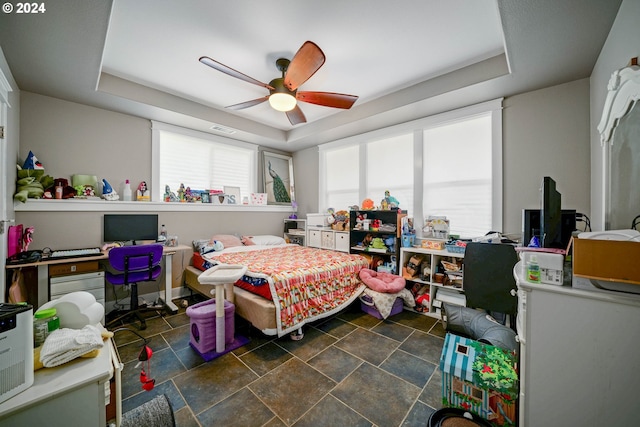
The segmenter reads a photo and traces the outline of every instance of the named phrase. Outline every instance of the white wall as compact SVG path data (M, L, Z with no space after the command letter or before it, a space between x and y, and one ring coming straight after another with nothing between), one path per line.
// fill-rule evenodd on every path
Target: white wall
M550 176L556 181L557 187L562 196L562 207L566 209L575 209L591 217L589 211L590 207L589 86L588 78L507 98L504 102L503 119L504 226L503 231L508 233L521 232L521 213L524 208L540 208L540 196L539 191L543 176Z
M104 178L118 191L127 177L136 185L141 181L151 182L151 129L149 120L27 92L22 92L20 122L21 134L18 161L22 163L31 149L45 167L45 172L56 178L69 178L74 174L89 174ZM281 235L283 231L283 221L290 213L273 212L163 212L158 212L160 224L166 224L170 234L178 236L180 243L189 244L195 239L206 239L216 233L271 234ZM28 212L18 211L16 215L16 222L35 227L32 249L44 248L63 249L82 247L93 247L102 245L102 212ZM15 161L15 151L11 163ZM154 212L152 206L148 212Z
M602 162L603 158L603 153L598 132L596 127L600 120L607 92L607 85L613 71L625 67L631 58L640 56L640 0L624 0L619 10L618 14L593 70L590 81L590 91L591 95L590 106L591 124L590 128L591 154L591 222L594 230L600 230L604 229L602 186L603 172Z

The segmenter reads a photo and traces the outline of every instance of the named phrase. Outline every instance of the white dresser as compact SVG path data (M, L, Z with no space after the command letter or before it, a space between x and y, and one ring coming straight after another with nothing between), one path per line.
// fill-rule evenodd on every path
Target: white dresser
M106 425L106 404L112 399L116 400L116 410L120 415L120 376L121 365L112 340L108 339L96 358L79 358L57 367L40 369L35 372L33 385L29 388L6 401L0 404L0 426L44 426L48 427L93 426L101 427ZM116 396L110 396L109 380L116 373Z
M519 291L519 305L517 327L520 343L520 426L532 427L561 426L625 426L638 425L638 397L637 390L640 380L640 296L607 291L592 291L563 286L530 283L525 281L521 261L513 268Z

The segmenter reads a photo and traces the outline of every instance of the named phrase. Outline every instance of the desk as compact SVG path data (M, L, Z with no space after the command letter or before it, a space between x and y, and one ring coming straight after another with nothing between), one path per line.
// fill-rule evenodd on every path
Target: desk
M6 264L7 270L26 267L37 267L37 287L38 293L36 310L45 303L49 301L49 282L50 274L49 267L53 265L67 263L78 263L94 261L103 261L108 260L108 251L104 251L99 255L74 258L54 259L45 259L41 261L33 263L17 264ZM192 249L185 245L179 245L174 247L164 247L163 252L163 256L165 260L164 270L165 274L165 295L164 300L168 310L172 313L176 313L178 310L177 306L172 302L172 284L173 273L172 269L173 255L180 251Z
M120 367L115 368L119 361L113 359L114 345L111 339L107 339L98 356L94 358L79 358L57 367L40 369L35 372L33 386L0 404L0 425L14 426L39 425L48 427L61 426L106 426L106 403L109 399L109 380Z

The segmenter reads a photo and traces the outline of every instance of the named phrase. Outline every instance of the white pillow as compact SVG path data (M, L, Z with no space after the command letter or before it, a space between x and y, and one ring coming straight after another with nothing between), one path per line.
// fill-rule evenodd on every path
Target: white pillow
M276 245L285 244L286 242L284 238L279 236L271 235L260 235L256 236L246 236L251 239L255 245Z

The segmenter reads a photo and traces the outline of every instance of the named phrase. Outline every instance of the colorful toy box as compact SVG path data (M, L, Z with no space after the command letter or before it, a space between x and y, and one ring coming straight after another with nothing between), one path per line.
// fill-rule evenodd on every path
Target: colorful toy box
M490 422L494 426L516 426L516 404L518 393L518 376L516 370L516 353L504 349L452 334L447 333L440 361L440 368L442 372L442 397L443 407L450 407L459 408L474 413Z

